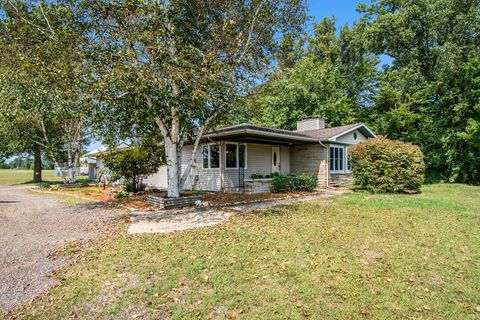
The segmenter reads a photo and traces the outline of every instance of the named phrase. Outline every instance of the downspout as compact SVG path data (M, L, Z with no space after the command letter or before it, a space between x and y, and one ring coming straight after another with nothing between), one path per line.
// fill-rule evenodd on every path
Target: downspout
M329 148L320 141L319 140L319 144L326 149L327 154L326 161L326 169L325 167L326 175L326 188L329 188L329 161L330 157L329 154Z

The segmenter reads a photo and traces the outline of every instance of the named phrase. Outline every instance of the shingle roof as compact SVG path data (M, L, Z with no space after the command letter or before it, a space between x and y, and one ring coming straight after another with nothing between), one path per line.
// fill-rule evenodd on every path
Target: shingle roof
M353 128L362 125L359 123L355 123L357 124L353 124L328 128L303 131L301 133L307 136L317 138L321 141L327 140Z
M360 123L347 125L328 128L311 130L305 131L295 131L273 128L264 127L247 123L243 123L245 124L236 125L223 128L213 131L206 133L206 138L210 135L216 135L224 133L226 134L229 132L237 130L253 130L261 132L265 132L292 136L318 139L320 141L326 141L342 133L357 127L361 127L364 125Z

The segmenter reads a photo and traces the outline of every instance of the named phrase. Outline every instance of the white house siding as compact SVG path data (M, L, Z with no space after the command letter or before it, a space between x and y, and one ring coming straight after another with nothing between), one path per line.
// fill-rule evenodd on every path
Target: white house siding
M356 144L367 140L367 136L366 138L359 130L355 130L339 137L336 140L336 142L348 144ZM358 134L357 135L357 139L354 139L354 133Z
M247 167L244 172L244 179L249 179L252 174L270 175L272 171L272 145L264 144L246 143L247 157ZM232 169L224 168L224 188L234 188L239 186L239 169ZM289 147L283 145L280 149L280 164L281 172L285 174L290 174L290 152ZM222 163L223 167L226 164Z
M219 142L220 146L220 168L216 169L203 169L202 144L198 147L195 158L195 162L192 167L191 172L184 186L185 189L199 189L211 191L220 191L224 188L235 188L239 186L239 169L230 169L225 168L225 160L224 156L225 142ZM252 174L258 174L267 175L271 174L272 164L272 145L246 143L247 163L247 167L244 172L244 179L249 179ZM157 173L150 176L145 180L146 184L153 187L163 188L167 188L167 173L166 166L162 166ZM284 174L290 174L290 147L281 145L280 150L281 172ZM186 170L193 148L190 144L183 147L182 158L182 173ZM222 180L222 172L223 174L223 183Z
M158 188L167 188L167 167L165 164L164 166L160 166L157 172L153 174L148 176L143 182L145 185Z

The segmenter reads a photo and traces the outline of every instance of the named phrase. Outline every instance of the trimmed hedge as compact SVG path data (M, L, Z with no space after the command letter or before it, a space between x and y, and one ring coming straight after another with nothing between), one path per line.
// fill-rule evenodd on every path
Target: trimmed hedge
M388 139L383 136L378 139L371 139L353 146L348 149L351 156L352 171L355 184L362 188L375 193L408 193L419 192L421 186L424 181L424 174L425 166L422 153L419 147L412 144Z

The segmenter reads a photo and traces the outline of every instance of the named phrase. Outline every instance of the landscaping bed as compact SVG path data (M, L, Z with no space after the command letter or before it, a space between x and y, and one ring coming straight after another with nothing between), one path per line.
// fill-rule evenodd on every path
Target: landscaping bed
M133 210L142 210L144 211L157 209L156 207L147 203L147 194L131 194L122 192L122 187L118 186L106 186L105 189L101 186L91 185L87 186L75 185L53 185L50 187L37 188L36 191L48 193L67 195L78 197L83 199L101 202L105 202L114 205L123 206ZM120 193L123 197L117 197Z

